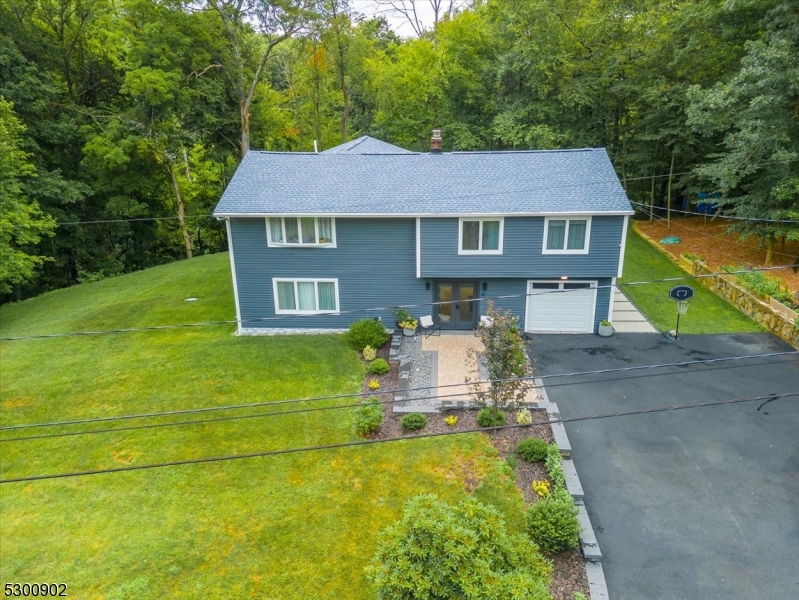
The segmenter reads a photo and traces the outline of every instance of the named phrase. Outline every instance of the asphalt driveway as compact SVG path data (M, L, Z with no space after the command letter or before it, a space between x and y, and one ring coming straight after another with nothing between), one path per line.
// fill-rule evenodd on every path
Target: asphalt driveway
M740 598L745 600L799 598L799 397L778 399L758 409L760 402L577 422L565 425L573 448L573 458L586 495L586 504L601 550L611 600ZM549 395L565 418L611 412L799 391L799 357L794 356L631 372L544 380ZM657 334L617 334L611 338L563 335L533 336L531 354L540 375L793 350L770 334L696 335L675 343Z

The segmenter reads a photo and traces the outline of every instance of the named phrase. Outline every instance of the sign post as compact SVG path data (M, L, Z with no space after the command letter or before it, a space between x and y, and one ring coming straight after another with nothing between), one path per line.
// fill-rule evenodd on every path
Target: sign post
M680 316L685 314L688 309L688 301L694 296L694 290L690 286L684 285L680 285L671 289L668 296L677 303L677 318L675 330L663 334L668 338L675 340L680 340L679 331Z

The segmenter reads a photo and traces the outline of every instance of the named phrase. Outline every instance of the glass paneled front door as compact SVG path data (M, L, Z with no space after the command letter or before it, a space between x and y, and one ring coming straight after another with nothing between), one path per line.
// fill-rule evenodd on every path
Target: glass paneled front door
M474 329L476 325L476 316L479 312L474 300L477 296L477 283L473 281L437 281L435 288L435 302L442 302L436 306L436 321L444 329Z

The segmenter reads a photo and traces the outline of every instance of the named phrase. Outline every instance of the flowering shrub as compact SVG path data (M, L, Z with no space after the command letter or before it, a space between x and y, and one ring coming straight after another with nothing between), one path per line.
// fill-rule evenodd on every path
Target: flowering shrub
M523 425L532 423L532 415L529 409L524 408L516 412L516 419L518 424Z
M362 354L365 361L371 361L375 360L376 356L376 350L368 345L364 347Z
M410 318L399 323L399 326L404 329L414 329L418 326L418 322L416 319Z
M371 390L376 390L380 388L380 384L378 380L374 378L370 380L368 384L368 388Z
M444 418L444 422L450 427L455 427L458 421L458 416L454 415L451 415Z
M548 481L544 480L534 480L532 483L532 487L534 491L539 498L544 498L550 494L550 485Z

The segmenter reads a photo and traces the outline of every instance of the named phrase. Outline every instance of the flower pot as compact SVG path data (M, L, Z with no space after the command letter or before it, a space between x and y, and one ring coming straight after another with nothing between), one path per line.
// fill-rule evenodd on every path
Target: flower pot
M416 328L403 328L403 334L406 336L414 336L416 332Z
M613 334L613 329L612 325L604 325L600 324L598 328L598 335L604 337L609 337Z

